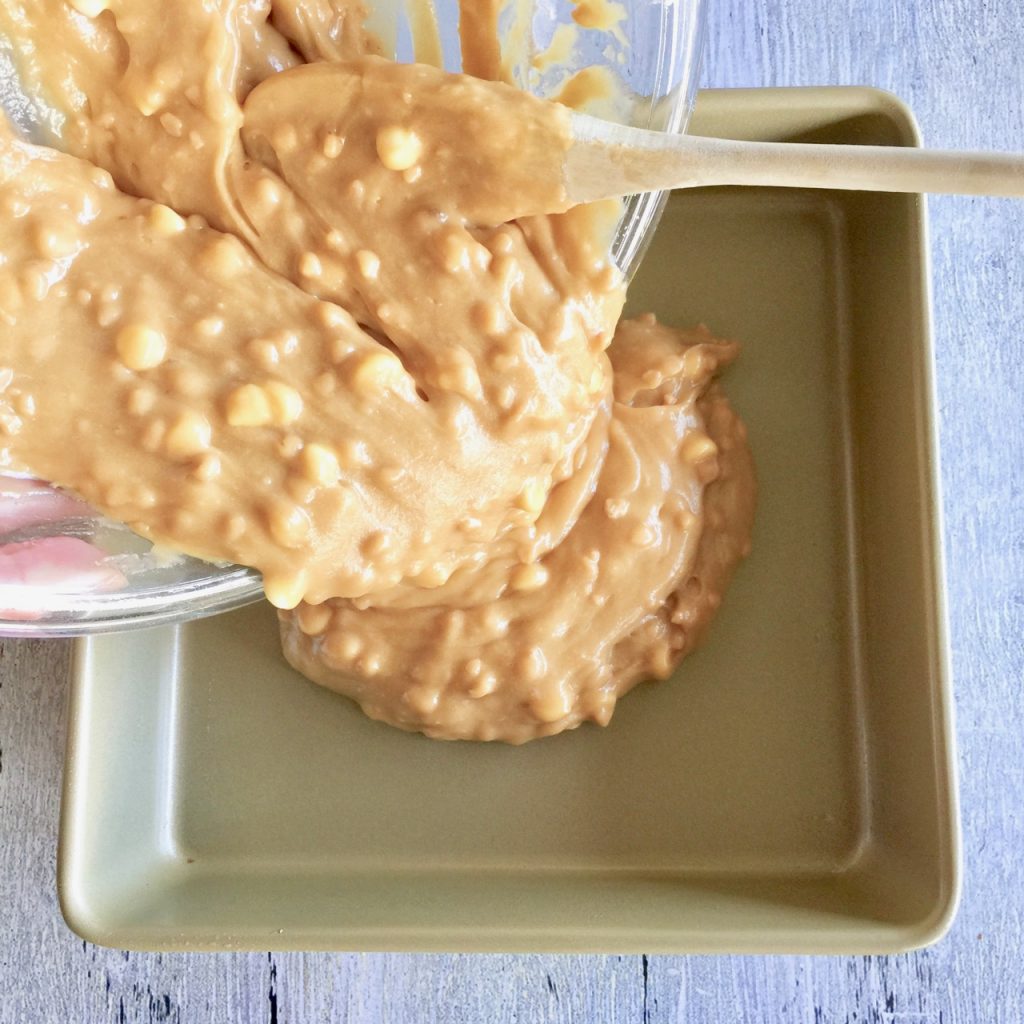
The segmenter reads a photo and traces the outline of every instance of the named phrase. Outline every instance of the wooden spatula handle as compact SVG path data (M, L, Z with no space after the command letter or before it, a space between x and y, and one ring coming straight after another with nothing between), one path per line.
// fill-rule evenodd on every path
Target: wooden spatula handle
M945 152L896 147L747 142L660 133L625 128L581 115L573 115L573 142L566 161L567 187L571 198L581 201L666 188L711 185L756 185L898 192L921 192L1024 196L1024 156L1011 154Z

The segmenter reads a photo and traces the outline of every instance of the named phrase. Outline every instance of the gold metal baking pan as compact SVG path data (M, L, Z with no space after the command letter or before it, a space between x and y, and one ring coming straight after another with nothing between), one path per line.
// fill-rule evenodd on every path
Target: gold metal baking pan
M631 296L631 306L685 325L699 320L744 344L726 387L748 422L762 487L753 555L741 566L706 645L667 682L642 686L622 703L607 731L592 727L520 747L434 742L368 721L351 703L303 680L283 664L269 608L259 606L185 626L80 641L75 665L59 862L60 901L70 927L93 942L136 949L884 952L929 943L948 927L958 896L959 852L941 564L924 210L918 197L716 189L673 196ZM892 97L862 88L710 92L700 98L693 131L732 137L916 145L914 120Z

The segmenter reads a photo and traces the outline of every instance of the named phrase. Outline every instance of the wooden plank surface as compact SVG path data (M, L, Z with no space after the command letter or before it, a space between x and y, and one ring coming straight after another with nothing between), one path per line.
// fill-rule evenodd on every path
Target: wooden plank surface
M821 1022L932 1024L1024 1020L1024 352L1024 204L995 200L941 198L931 203L946 532L954 668L957 694L966 871L963 904L950 936L931 950L897 957L586 957L346 955L137 955L99 949L78 941L62 923L55 896L55 845L63 739L67 645L6 640L0 652L0 1024L131 1022L465 1022ZM1024 149L1024 5L1018 0L711 0L705 84L719 86L870 84L890 89L911 103L930 145Z

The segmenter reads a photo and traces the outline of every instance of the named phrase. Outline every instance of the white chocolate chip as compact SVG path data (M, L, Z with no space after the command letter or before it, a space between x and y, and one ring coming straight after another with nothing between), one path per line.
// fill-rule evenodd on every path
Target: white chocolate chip
M192 410L186 410L178 418L166 434L164 441L168 453L174 459L187 459L206 451L210 445L212 432L210 423L203 415Z
M265 594L269 602L277 608L287 610L295 608L303 598L306 584L304 572L293 575L277 574L265 575L263 582Z
M165 236L171 236L183 232L186 227L186 222L182 217L169 207L160 203L156 203L150 208L148 218L150 226L159 234Z
M360 274L367 280L376 280L379 276L381 264L380 258L373 252L365 249L356 252L355 257Z
M318 443L312 443L305 446L300 457L303 475L313 483L324 486L331 486L340 479L341 469L337 456L330 448Z
M376 137L376 148L380 161L386 168L396 171L405 171L418 163L422 155L423 145L418 135L412 130L396 126L387 126L379 130Z
M322 142L321 149L324 156L330 159L334 159L338 157L342 151L344 145L344 141L338 134L331 132L325 134Z
M259 386L252 384L246 384L237 388L228 395L226 407L226 418L229 425L237 427L244 426L263 426L269 424L272 419L271 406L266 392Z
M302 254L299 261L299 271L302 276L310 278L316 278L321 276L323 271L321 260L314 252L308 251Z
M286 548L296 548L302 545L309 533L311 525L308 515L298 506L282 500L273 503L267 511L267 518L271 535L277 543Z
M119 358L124 365L132 370L141 371L151 369L160 365L166 357L167 345L165 336L153 327L143 324L132 324L124 327L118 332L115 343Z
M378 349L355 359L351 379L354 390L366 396L371 396L386 390L394 390L408 395L414 392L412 381L399 359L388 350Z
M68 0L69 5L76 11L86 17L91 18L97 17L107 9L107 4L106 0Z
M536 563L517 566L510 575L510 585L515 591L527 592L539 589L547 583L549 576L548 570L542 565Z
M270 381L263 387L270 409L272 422L280 426L286 426L292 424L301 416L304 406L302 396L295 388L278 381Z
M522 509L532 515L537 515L543 508L547 495L547 490L542 481L535 479L527 482L522 489L516 500L516 504Z

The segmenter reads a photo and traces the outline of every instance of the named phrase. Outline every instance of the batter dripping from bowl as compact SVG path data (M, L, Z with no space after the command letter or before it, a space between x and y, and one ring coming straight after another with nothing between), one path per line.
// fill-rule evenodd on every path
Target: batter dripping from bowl
M611 717L616 699L643 677L665 677L700 637L749 541L755 484L744 430L714 380L736 351L705 332L676 332L648 318L618 324L625 288L607 253L614 210L596 206L504 224L488 222L490 181L452 191L458 135L538 163L538 188L544 188L544 152L533 152L524 99L422 66L394 64L372 56L358 5L333 3L184 2L155 8L139 0L42 0L29 6L4 3L1 29L15 45L26 86L64 114L54 151L4 137L0 160L2 364L12 372L3 395L3 465L57 482L146 536L202 557L250 565L262 571L268 598L280 609L284 654L307 677L353 697L373 717L442 738L524 740ZM426 95L445 116L422 117ZM344 75L314 63L344 59Z

